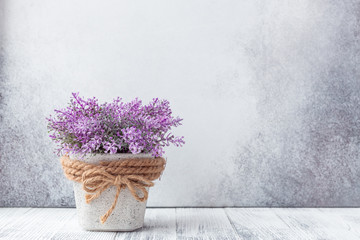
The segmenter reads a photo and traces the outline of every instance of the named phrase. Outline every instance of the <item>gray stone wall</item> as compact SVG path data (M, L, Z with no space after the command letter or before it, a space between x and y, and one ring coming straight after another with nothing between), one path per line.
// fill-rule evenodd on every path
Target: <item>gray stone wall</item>
M138 97L147 101L154 97L166 98L170 100L174 113L184 118L184 125L176 130L177 134L185 136L186 144L183 148L167 148L167 168L162 178L150 192L148 206L360 206L360 163L359 159L360 107L360 1L336 1L306 0L297 2L284 0L274 1L164 1L75 1L1 0L0 107L0 206L74 206L72 184L64 177L57 157L53 152L54 146L48 138L45 119L53 110L66 105L72 91L79 91L80 95L88 97L96 96L105 102L119 96L127 100Z

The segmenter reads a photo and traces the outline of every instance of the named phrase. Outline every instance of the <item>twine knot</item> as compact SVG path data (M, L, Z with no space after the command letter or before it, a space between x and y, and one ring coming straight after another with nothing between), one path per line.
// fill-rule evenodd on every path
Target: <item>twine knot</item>
M126 159L121 161L116 161L102 162L98 165L90 164L77 160L72 160L67 156L63 156L60 160L65 174L68 179L82 183L83 188L87 193L85 196L86 203L89 203L100 196L105 190L112 186L116 186L117 190L113 203L109 209L100 219L103 224L107 219L109 217L116 206L119 195L122 189L128 188L135 199L142 202L146 201L148 197L148 192L145 188L154 186L153 180L159 178L165 167L165 159L161 158Z
M125 184L125 181L128 182L127 179L122 177L122 175L117 175L119 176L116 176L114 183L114 185L120 185L124 182Z

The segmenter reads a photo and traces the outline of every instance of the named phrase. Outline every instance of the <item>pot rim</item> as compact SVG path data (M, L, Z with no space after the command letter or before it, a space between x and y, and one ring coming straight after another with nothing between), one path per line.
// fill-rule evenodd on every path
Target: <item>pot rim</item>
M78 159L78 160L90 163L97 163L101 161L121 161L125 159L131 158L132 159L137 159L141 160L141 158L154 158L151 153L141 153L137 154L127 153L117 153L115 154L105 153L99 154L101 153L97 153L95 154L87 154L83 155L75 154L71 154L69 155L70 159Z

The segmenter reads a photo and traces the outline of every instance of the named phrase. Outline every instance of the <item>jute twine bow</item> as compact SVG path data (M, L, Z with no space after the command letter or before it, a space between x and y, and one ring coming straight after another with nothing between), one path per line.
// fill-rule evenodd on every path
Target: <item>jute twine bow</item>
M128 188L135 199L141 202L147 201L148 196L148 192L145 187L151 187L155 184L152 181L159 178L165 167L166 162L164 158L149 158L125 159L121 161L102 161L99 165L86 163L79 160L71 160L68 156L64 155L60 160L66 177L70 180L82 183L83 188L88 194L85 195L86 204L97 198L107 189L111 186L117 186L117 191L113 203L109 209L100 219L103 224L111 214L115 207L120 193L122 189ZM137 189L143 193L143 196L139 196Z

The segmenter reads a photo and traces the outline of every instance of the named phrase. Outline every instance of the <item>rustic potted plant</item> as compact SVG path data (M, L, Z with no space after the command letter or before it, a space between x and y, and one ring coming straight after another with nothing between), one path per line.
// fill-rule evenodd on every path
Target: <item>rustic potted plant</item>
M73 180L74 192L79 222L82 227L87 230L112 231L131 231L143 226L144 217L149 188L154 185L153 181L159 178L165 167L165 160L161 157L164 153L163 147L172 144L180 146L185 143L182 137L177 137L170 133L171 128L181 125L182 118L173 117L168 101L155 98L149 104L145 105L138 99L125 103L119 98L113 100L113 102L100 104L96 98L82 99L77 93L73 93L68 108L56 110L54 115L47 118L50 138L58 144L58 154L61 158L61 162L65 175L68 179Z

